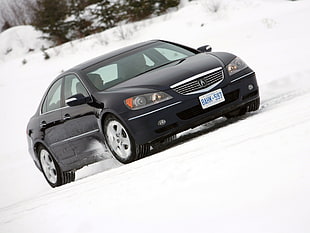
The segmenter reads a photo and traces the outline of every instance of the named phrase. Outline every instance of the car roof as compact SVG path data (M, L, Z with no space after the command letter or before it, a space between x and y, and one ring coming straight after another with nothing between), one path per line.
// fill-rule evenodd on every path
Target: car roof
M90 66L102 61L127 52L156 42L160 41L162 40L149 40L151 41L147 41L135 44L121 48L105 54L89 60L78 65L68 70L68 72L71 71L81 70L85 69Z

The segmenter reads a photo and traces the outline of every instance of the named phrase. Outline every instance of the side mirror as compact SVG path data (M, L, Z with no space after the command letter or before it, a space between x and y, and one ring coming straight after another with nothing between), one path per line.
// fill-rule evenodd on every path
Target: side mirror
M80 105L88 103L92 100L91 99L88 95L86 98L83 94L79 93L77 94L72 96L65 100L65 102L67 105L71 107Z
M199 51L204 53L205 52L211 52L212 51L212 47L209 45L204 45L206 46L202 46L197 49Z

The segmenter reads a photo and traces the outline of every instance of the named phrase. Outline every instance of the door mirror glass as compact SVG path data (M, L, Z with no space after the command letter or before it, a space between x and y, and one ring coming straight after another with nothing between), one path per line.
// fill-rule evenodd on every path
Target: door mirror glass
M91 99L88 95L86 98L83 94L79 93L77 94L72 96L66 99L65 103L69 106L71 107L80 105L88 103L92 100Z
M212 47L209 45L204 45L206 46L202 46L197 49L198 51L203 52L211 52L212 51Z

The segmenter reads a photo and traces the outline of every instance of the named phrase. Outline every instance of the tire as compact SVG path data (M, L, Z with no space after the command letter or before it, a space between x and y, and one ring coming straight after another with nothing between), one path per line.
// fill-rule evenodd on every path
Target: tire
M108 115L105 119L104 124L104 136L106 140L108 146L111 152L116 159L122 163L126 164L142 158L148 154L150 150L150 146L146 144L147 145L137 145L127 129L117 118L112 115Z
M166 146L169 146L175 139L176 141L177 135L175 134L170 136L166 138L165 138L162 140L156 142L152 144L153 149L158 150Z
M260 106L260 98L258 98L252 101L248 104L248 110L249 112L258 110Z
M243 107L241 108L240 108L226 114L225 117L228 119L234 118L245 115L247 111L247 107Z
M42 146L39 146L38 151L38 157L39 159L42 172L49 185L54 188L62 185L68 183L73 182L75 179L75 171L63 172L58 164L50 152Z
M233 118L244 115L248 112L250 112L258 110L260 105L260 98L256 98L258 99L253 100L247 104L246 105L246 106L240 108L226 114L225 117L229 119L229 118Z

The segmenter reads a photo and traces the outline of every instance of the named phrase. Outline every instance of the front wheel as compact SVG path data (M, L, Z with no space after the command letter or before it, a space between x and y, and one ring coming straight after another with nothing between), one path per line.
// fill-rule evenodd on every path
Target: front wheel
M228 119L234 118L245 115L247 111L247 108L245 107L241 107L243 108L240 108L226 114L225 117Z
M162 140L156 142L152 144L152 146L155 150L159 150L163 148L172 144L174 140L175 141L177 139L177 135L175 134L170 136L166 138L165 138Z
M149 151L149 145L137 145L132 137L129 133L125 126L115 117L113 115L109 115L104 122L104 135L108 146L110 150L116 159L121 162L126 164L134 161L141 158L145 157Z

